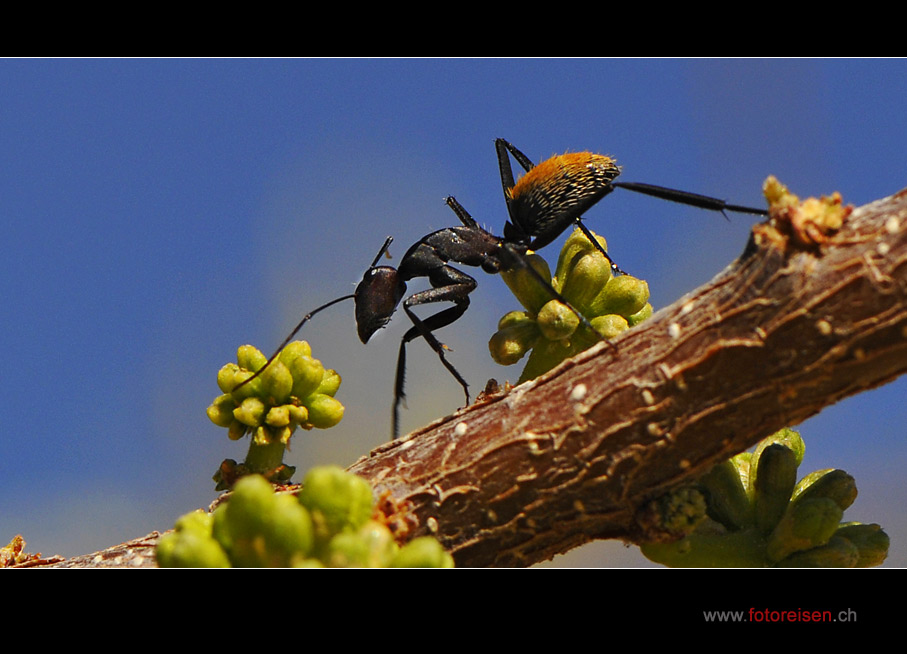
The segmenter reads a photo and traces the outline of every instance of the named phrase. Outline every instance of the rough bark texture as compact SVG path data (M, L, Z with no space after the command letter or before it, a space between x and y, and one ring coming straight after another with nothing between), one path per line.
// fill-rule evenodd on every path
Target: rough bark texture
M369 453L350 468L407 510L412 523L410 535L433 534L453 553L459 566L523 566L547 559L596 538L640 539L644 533L637 516L649 500L686 482L780 428L796 424L841 399L892 380L907 368L907 190L854 211L841 230L820 247L805 248L769 224L758 225L744 254L713 281L686 296L613 342L594 347L539 379L483 401ZM153 539L136 540L145 549ZM91 554L86 560L113 560Z

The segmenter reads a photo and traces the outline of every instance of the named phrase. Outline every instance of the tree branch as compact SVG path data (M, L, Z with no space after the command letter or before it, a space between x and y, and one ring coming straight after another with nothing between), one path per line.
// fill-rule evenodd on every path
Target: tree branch
M597 538L641 539L645 534L636 517L649 500L687 482L781 428L794 425L843 398L886 383L907 369L907 189L854 211L839 231L819 248L803 246L796 224L792 235L767 222L756 227L743 255L711 282L684 297L607 345L601 344L568 361L541 378L480 401L361 458L350 470L368 479L388 504L406 508L411 525L408 535L434 534L454 555L458 566L508 566L533 564ZM158 534L136 540L136 555L119 559L131 543L68 561L72 564L154 565L149 553Z
M907 190L854 211L839 231L820 247L807 247L772 223L757 226L743 255L716 278L607 345L595 346L541 378L485 400L374 451L349 468L400 502L409 502L416 526L412 535L433 534L451 551L460 566L530 565L597 538L640 539L643 532L635 517L647 501L706 472L714 464L744 450L782 427L795 425L841 399L888 382L907 370L907 230Z

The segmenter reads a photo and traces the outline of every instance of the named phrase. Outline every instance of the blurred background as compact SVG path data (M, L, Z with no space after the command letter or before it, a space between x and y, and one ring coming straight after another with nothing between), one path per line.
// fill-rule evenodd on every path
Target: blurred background
M246 342L270 353L305 312L352 290L388 234L394 236L393 263L420 237L457 221L442 199L451 193L487 228L500 235L506 216L492 140L506 137L536 162L571 149L614 155L623 167L622 180L659 184L762 207L761 184L772 173L802 197L840 191L846 201L859 206L907 187L903 153L907 140L907 60L102 60L0 60L0 216L3 226L1 343L3 383L0 441L0 542L23 533L29 551L73 557L171 526L177 517L216 498L211 476L224 458L243 459L248 442L232 442L204 414L217 394L216 371ZM624 269L648 281L656 311L717 274L742 252L753 218L718 215L618 190L585 215L591 228L607 237L610 252ZM861 494L844 518L881 524L892 538L888 566L907 566L905 397L907 379L832 406L799 427L808 447L801 472L840 466L855 476ZM317 357L341 373L346 417L334 430L296 433L288 461L301 471L326 462L346 466L389 439L394 368L400 336L408 325L402 314L366 346L357 340L351 302L324 311L303 330ZM466 268L480 282L467 315L439 335L453 350L449 358L478 393L488 378L516 380L520 367L503 368L490 361L486 344L502 314L518 306L500 279ZM422 341L409 347L408 409L401 414L404 433L452 412L462 404L462 391ZM636 549L605 541L580 548L544 566L648 566ZM543 252L555 259L562 238Z

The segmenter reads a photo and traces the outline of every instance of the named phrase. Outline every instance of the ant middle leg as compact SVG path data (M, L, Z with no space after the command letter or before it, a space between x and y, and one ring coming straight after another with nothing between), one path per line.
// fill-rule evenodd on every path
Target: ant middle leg
M442 364L462 387L467 406L470 400L468 384L464 378L446 358L445 351L449 349L435 337L434 332L458 320L469 307L469 296L476 286L475 280L466 274L448 266L444 266L444 278L449 281L448 285L417 293L404 300L403 309L414 325L404 335L401 341L397 364L393 413L393 437L397 438L399 421L398 417L400 404L405 401L406 345L421 336L436 353ZM456 305L422 320L412 311L412 307L437 302L452 302Z

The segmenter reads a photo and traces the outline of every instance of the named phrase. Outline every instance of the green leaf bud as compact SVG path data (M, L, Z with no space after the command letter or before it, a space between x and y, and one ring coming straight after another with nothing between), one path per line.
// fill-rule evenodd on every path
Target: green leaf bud
M227 568L231 566L227 555L217 542L211 537L193 530L169 533L162 536L155 550L156 559L159 567L190 568Z
M256 427L262 424L263 419L266 412L266 407L263 401L256 397L248 397L242 401L242 404L235 409L233 413L235 419L249 427Z
M237 362L240 367L249 371L256 372L264 366L267 362L267 357L258 349L251 345L243 345L238 348L237 355Z
M294 379L288 368L279 360L274 362L260 375L262 390L266 397L271 398L276 404L283 404L289 399L294 383Z
M701 478L700 482L708 493L708 515L713 519L733 531L739 530L752 523L753 517L752 505L740 477L737 467L731 459L714 466L708 473Z
M778 562L777 567L818 568L855 568L859 561L859 549L848 540L834 535L828 542L823 545L794 553Z
M236 405L231 395L228 394L219 396L207 409L206 413L210 420L217 426L228 428L234 420L234 412Z
M527 269L520 265L510 270L501 272L502 278L522 305L532 314L538 313L542 306L551 299L550 290L541 285L536 277ZM525 259L543 280L551 280L550 268L547 263L540 255L533 253L528 253Z
M308 410L308 422L317 429L327 429L332 427L339 423L342 419L344 414L344 405L334 398L328 395L318 394L313 394L306 399L306 403Z
M540 309L536 321L539 329L544 337L553 341L566 339L573 335L580 323L579 319L571 309L558 300L551 300Z
M842 510L846 510L855 500L857 496L857 490L855 479L843 470L835 469L826 469L811 473L800 480L795 489L793 495L792 502L797 502L817 497L827 497L835 501Z
M294 379L294 383L292 389L292 395L298 398L302 399L313 393L320 385L324 377L324 367L320 361L306 356L298 356L289 363L289 369Z
M890 543L889 537L878 524L865 524L853 522L841 524L835 533L836 537L844 538L854 544L858 551L859 558L854 567L874 567L882 564L887 557Z
M271 427L287 427L290 423L290 405L281 405L270 408L265 418L265 423Z
M594 315L617 314L625 317L633 315L644 309L649 299L648 283L629 275L621 275L610 280L590 305L589 311Z
M411 541L401 548L389 567L400 568L454 568L453 558L434 537L419 537Z
M778 562L795 552L817 547L828 542L838 528L843 512L833 500L826 498L816 498L790 505L790 510L786 512L769 538L766 548L766 554L771 561Z
M785 513L796 483L797 466L795 453L788 447L779 443L772 443L762 450L758 459L755 476L752 480L755 525L764 532L774 529Z
M333 533L348 529L356 530L371 517L373 504L372 489L366 480L335 466L323 466L311 469L306 476L303 487L299 494L299 501L314 514L319 515Z

